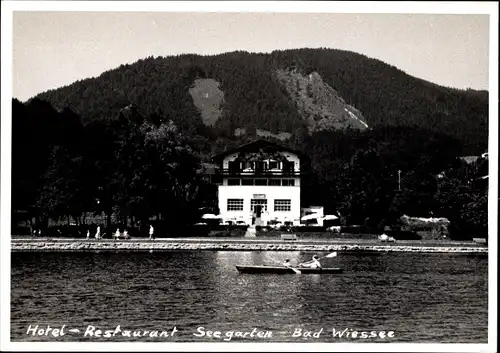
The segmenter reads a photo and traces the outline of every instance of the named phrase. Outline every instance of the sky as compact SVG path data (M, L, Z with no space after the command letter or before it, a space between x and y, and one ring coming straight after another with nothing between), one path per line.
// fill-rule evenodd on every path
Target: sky
M411 75L445 86L459 88L488 89L489 31L489 16L484 14L352 13L331 13L335 9L324 1L321 6L307 5L306 11L317 9L317 13L304 13L304 7L295 4L281 5L272 9L293 12L279 13L254 4L253 12L186 12L197 7L163 7L167 12L124 12L122 6L107 7L110 12L74 11L77 7L65 7L66 11L36 12L29 9L13 12L12 95L23 101L41 92L66 85L81 79L98 76L103 72L148 56L165 56L185 53L214 54L238 50L253 52L270 52L277 49L326 47L353 51L378 59L395 66ZM377 11L384 11L381 5L373 8ZM147 6L134 9L147 11ZM227 11L227 6L219 9ZM348 10L356 11L356 7Z

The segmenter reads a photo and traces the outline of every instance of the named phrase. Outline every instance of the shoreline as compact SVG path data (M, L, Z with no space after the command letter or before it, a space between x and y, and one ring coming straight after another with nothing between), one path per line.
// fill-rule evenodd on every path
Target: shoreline
M314 252L327 251L360 252L400 252L423 253L448 253L471 254L488 254L488 247L476 245L469 242L462 244L458 242L424 244L416 244L412 241L391 243L348 241L326 241L322 240L310 241L291 241L256 239L186 239L170 238L150 240L146 239L119 240L39 239L34 238L19 239L13 238L11 242L11 252L91 252L102 251L121 252L174 251L178 250L187 251L199 250L218 251L310 251Z

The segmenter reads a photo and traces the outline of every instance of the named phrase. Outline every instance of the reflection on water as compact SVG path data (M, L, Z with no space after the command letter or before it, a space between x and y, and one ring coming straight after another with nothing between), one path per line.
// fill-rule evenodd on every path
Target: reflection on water
M296 328L331 331L347 328L355 330L393 330L397 333L391 342L487 342L487 257L450 254L341 254L337 257L321 260L325 267L344 266L345 273L330 275L277 275L239 274L233 265L277 265L288 257L294 264L309 260L312 254L300 252L236 252L185 251L160 253L12 253L12 267L11 336L13 340L48 340L44 337L26 336L26 329L30 324L71 325L82 330L89 325L114 328L118 324L132 329L155 330L177 327L179 334L172 341L218 340L193 336L199 326L214 330L226 331L231 330L250 331L254 328L273 331L273 337L267 341L298 341L290 336ZM89 340L80 336L68 335L50 340ZM331 335L324 334L314 341L332 342ZM138 340L133 338L117 337L113 340ZM160 341L154 338L142 337L146 341ZM352 341L344 338L335 341Z
M235 269L234 265L258 265L281 266L285 259L290 259L293 265L298 265L303 256L301 252L297 251L278 252L264 251L233 252L228 252L218 251L219 252L214 252L217 266L221 266L226 268Z

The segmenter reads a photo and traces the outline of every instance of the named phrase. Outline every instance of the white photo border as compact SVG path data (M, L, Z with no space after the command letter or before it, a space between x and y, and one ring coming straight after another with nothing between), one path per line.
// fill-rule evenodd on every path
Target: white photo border
M98 351L102 350L127 351L163 351L167 350L184 351L311 351L334 351L435 352L495 352L497 345L497 254L498 176L498 2L333 2L300 1L296 2L268 1L264 2L186 1L122 1L1 1L2 50L1 71L2 114L1 127L1 219L0 223L1 229L0 249L1 253L1 312L0 349L12 351ZM143 343L87 343L83 342L67 343L23 343L10 341L10 265L11 258L10 249L11 149L12 66L13 18L13 11L94 11L147 12L152 11L185 12L270 12L293 13L398 13L443 14L486 14L490 16L489 105L489 227L489 251L488 344L415 344L389 343L385 344L327 343Z

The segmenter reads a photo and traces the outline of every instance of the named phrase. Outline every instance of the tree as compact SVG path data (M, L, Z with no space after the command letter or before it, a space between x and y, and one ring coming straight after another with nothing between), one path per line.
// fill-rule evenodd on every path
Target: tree
M409 171L402 176L401 181L401 192L398 192L394 198L391 205L391 214L402 216L404 214L416 217L428 217L433 214L434 204L434 196L437 189L436 180L429 174L417 171Z
M44 176L44 184L38 196L36 205L41 212L43 218L47 218L58 219L71 216L78 222L80 216L85 210L85 208L88 203L86 186L80 177L82 170L82 160L81 156L71 156L65 148L57 146L52 150L51 164Z
M144 136L145 152L149 157L150 162L145 169L148 182L147 184L151 202L152 211L160 213L165 221L178 224L185 224L193 221L194 211L197 207L197 199L199 188L202 182L197 173L200 166L199 161L191 147L185 143L185 139L174 124L170 121L157 127L146 123L141 126L141 132Z
M487 195L481 194L473 195L470 201L462 206L460 214L461 220L462 231L470 234L468 235L475 235L484 237L488 237L488 199Z

